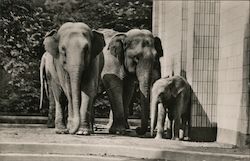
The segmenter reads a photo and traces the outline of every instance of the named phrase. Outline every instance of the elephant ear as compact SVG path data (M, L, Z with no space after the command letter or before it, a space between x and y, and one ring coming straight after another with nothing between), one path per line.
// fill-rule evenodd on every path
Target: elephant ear
M181 78L177 78L173 77L170 82L170 86L171 94L174 96L172 97L177 97L185 88L185 84Z
M126 36L125 34L118 34L114 36L111 40L109 44L108 49L110 52L110 54L117 58L122 65L124 58L124 40Z
M96 57L99 53L101 53L106 44L104 39L104 35L101 33L95 30L92 30L93 35L92 44L92 58Z
M162 57L163 55L163 51L161 41L159 37L154 37L154 42L155 48L157 52L158 57Z
M45 35L45 38L43 43L44 45L45 50L53 56L53 57L57 57L58 53L58 38L57 31L55 30L53 30L51 31Z

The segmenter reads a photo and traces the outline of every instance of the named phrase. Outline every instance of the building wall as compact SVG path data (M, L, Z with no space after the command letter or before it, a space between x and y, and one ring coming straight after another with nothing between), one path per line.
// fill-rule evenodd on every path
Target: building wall
M248 101L249 63L249 52L247 52L247 48L249 48L249 43L248 39L249 35L249 1L242 1L238 2L230 1L221 1L220 39L219 69L218 90L218 107L219 107L217 111L218 115L218 134L217 141L226 143L239 144L241 145L244 144L244 134L250 133L249 128L249 106Z
M154 1L154 6L158 6L160 7L153 10L154 16L153 26L158 26L155 28L153 27L153 32L160 37L163 43L164 52L164 56L162 60L162 76L171 75L181 75L185 77L193 88L192 105L192 137L198 140L215 140L216 133L207 128L216 127L216 104L215 104L217 92L213 92L213 88L217 87L212 83L217 81L217 71L218 65L216 67L215 63L218 64L218 57L214 54L216 51L218 56L218 45L219 29L215 27L215 23L219 24L219 21L215 21L216 17L218 17L218 10L215 9L217 3L205 3L197 1ZM214 21L213 25L206 24L211 21ZM208 22L204 22L203 19L208 19ZM203 135L209 133L210 136ZM212 11L209 10L213 7ZM214 29L216 32L216 37Z
M157 27L153 30L153 31L155 35L160 36L158 37L162 40L163 48L164 52L165 50L164 56L161 61L162 66L162 75L163 77L167 76L172 75L172 71L173 72L177 74L180 74L181 66L179 62L180 62L181 58L181 45L179 42L181 41L182 19L182 11L181 13L182 7L182 2L180 1L156 1L158 2L154 2L154 6L157 6L157 10L153 10L153 25ZM168 39L165 38L168 37Z
M250 49L249 30L249 1L239 1L241 2L211 0L212 1L173 1L155 0L153 11L153 33L161 38L164 50L164 56L161 61L162 65L162 76L175 74L184 76L191 85L193 90L192 103L192 126L191 135L194 140L207 140L211 141L217 139L218 142L229 143L237 145L246 145L247 135L245 134L250 134L250 124L249 120L250 114L248 99L249 95L248 91L249 73L249 53Z

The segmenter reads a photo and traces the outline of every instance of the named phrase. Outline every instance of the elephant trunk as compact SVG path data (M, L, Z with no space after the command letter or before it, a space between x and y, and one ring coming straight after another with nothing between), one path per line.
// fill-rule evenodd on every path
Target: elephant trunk
M72 123L70 131L70 133L74 133L78 130L80 123L80 115L81 97L80 87L81 81L81 71L77 69L76 70L69 73L71 86L72 105L73 107L72 111L73 117Z
M149 96L150 84L150 79L149 74L145 74L144 77L138 77L139 83L139 87L141 94L141 107L142 111L141 118L141 129L137 129L137 133L141 135L145 134L148 128L149 111L149 104L150 100Z
M151 136L153 136L153 134L156 124L158 109L157 104L158 106L158 95L155 95L154 91L152 89L152 96L150 104L150 115L151 119L150 124L151 122L150 129Z

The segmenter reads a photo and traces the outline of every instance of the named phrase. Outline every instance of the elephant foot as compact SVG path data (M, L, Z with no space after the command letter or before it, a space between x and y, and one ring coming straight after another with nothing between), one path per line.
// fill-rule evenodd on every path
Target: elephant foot
M73 123L72 119L68 119L67 122L67 129L72 129L73 125Z
M171 140L179 141L181 139L177 137L172 137Z
M47 125L48 128L55 128L55 122L51 120L48 120Z
M123 127L117 127L111 126L110 130L109 128L109 133L111 134L124 135L126 134L126 129Z
M56 128L55 130L56 134L69 134L69 133L68 129L64 128L60 129L62 128Z
M136 133L139 135L144 135L147 131L147 129L144 129L140 127L137 127L136 129Z
M185 141L190 141L191 139L191 138L187 136L182 139Z
M69 119L67 125L68 130L69 128L69 133L71 134L75 134L77 131L79 127L80 122L79 119L73 118L75 119Z
M172 134L171 129L167 129L166 132L166 139L172 139Z
M166 133L168 134L166 134L166 139L171 139L172 138L171 134Z
M89 135L91 134L91 130L90 130L87 128L79 128L79 129L76 133L76 135L86 135L84 136Z
M155 138L156 139L163 139L163 136L161 134L157 134Z

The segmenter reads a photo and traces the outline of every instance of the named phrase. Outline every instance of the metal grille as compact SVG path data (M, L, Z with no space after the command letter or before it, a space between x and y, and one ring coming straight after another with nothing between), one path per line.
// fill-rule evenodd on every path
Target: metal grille
M211 1L194 1L194 35L193 50L193 80L192 85L194 93L192 101L193 101L192 114L192 127L211 127L216 126L216 106L217 102L218 70L219 48L219 41L220 7L220 1L209 0Z

